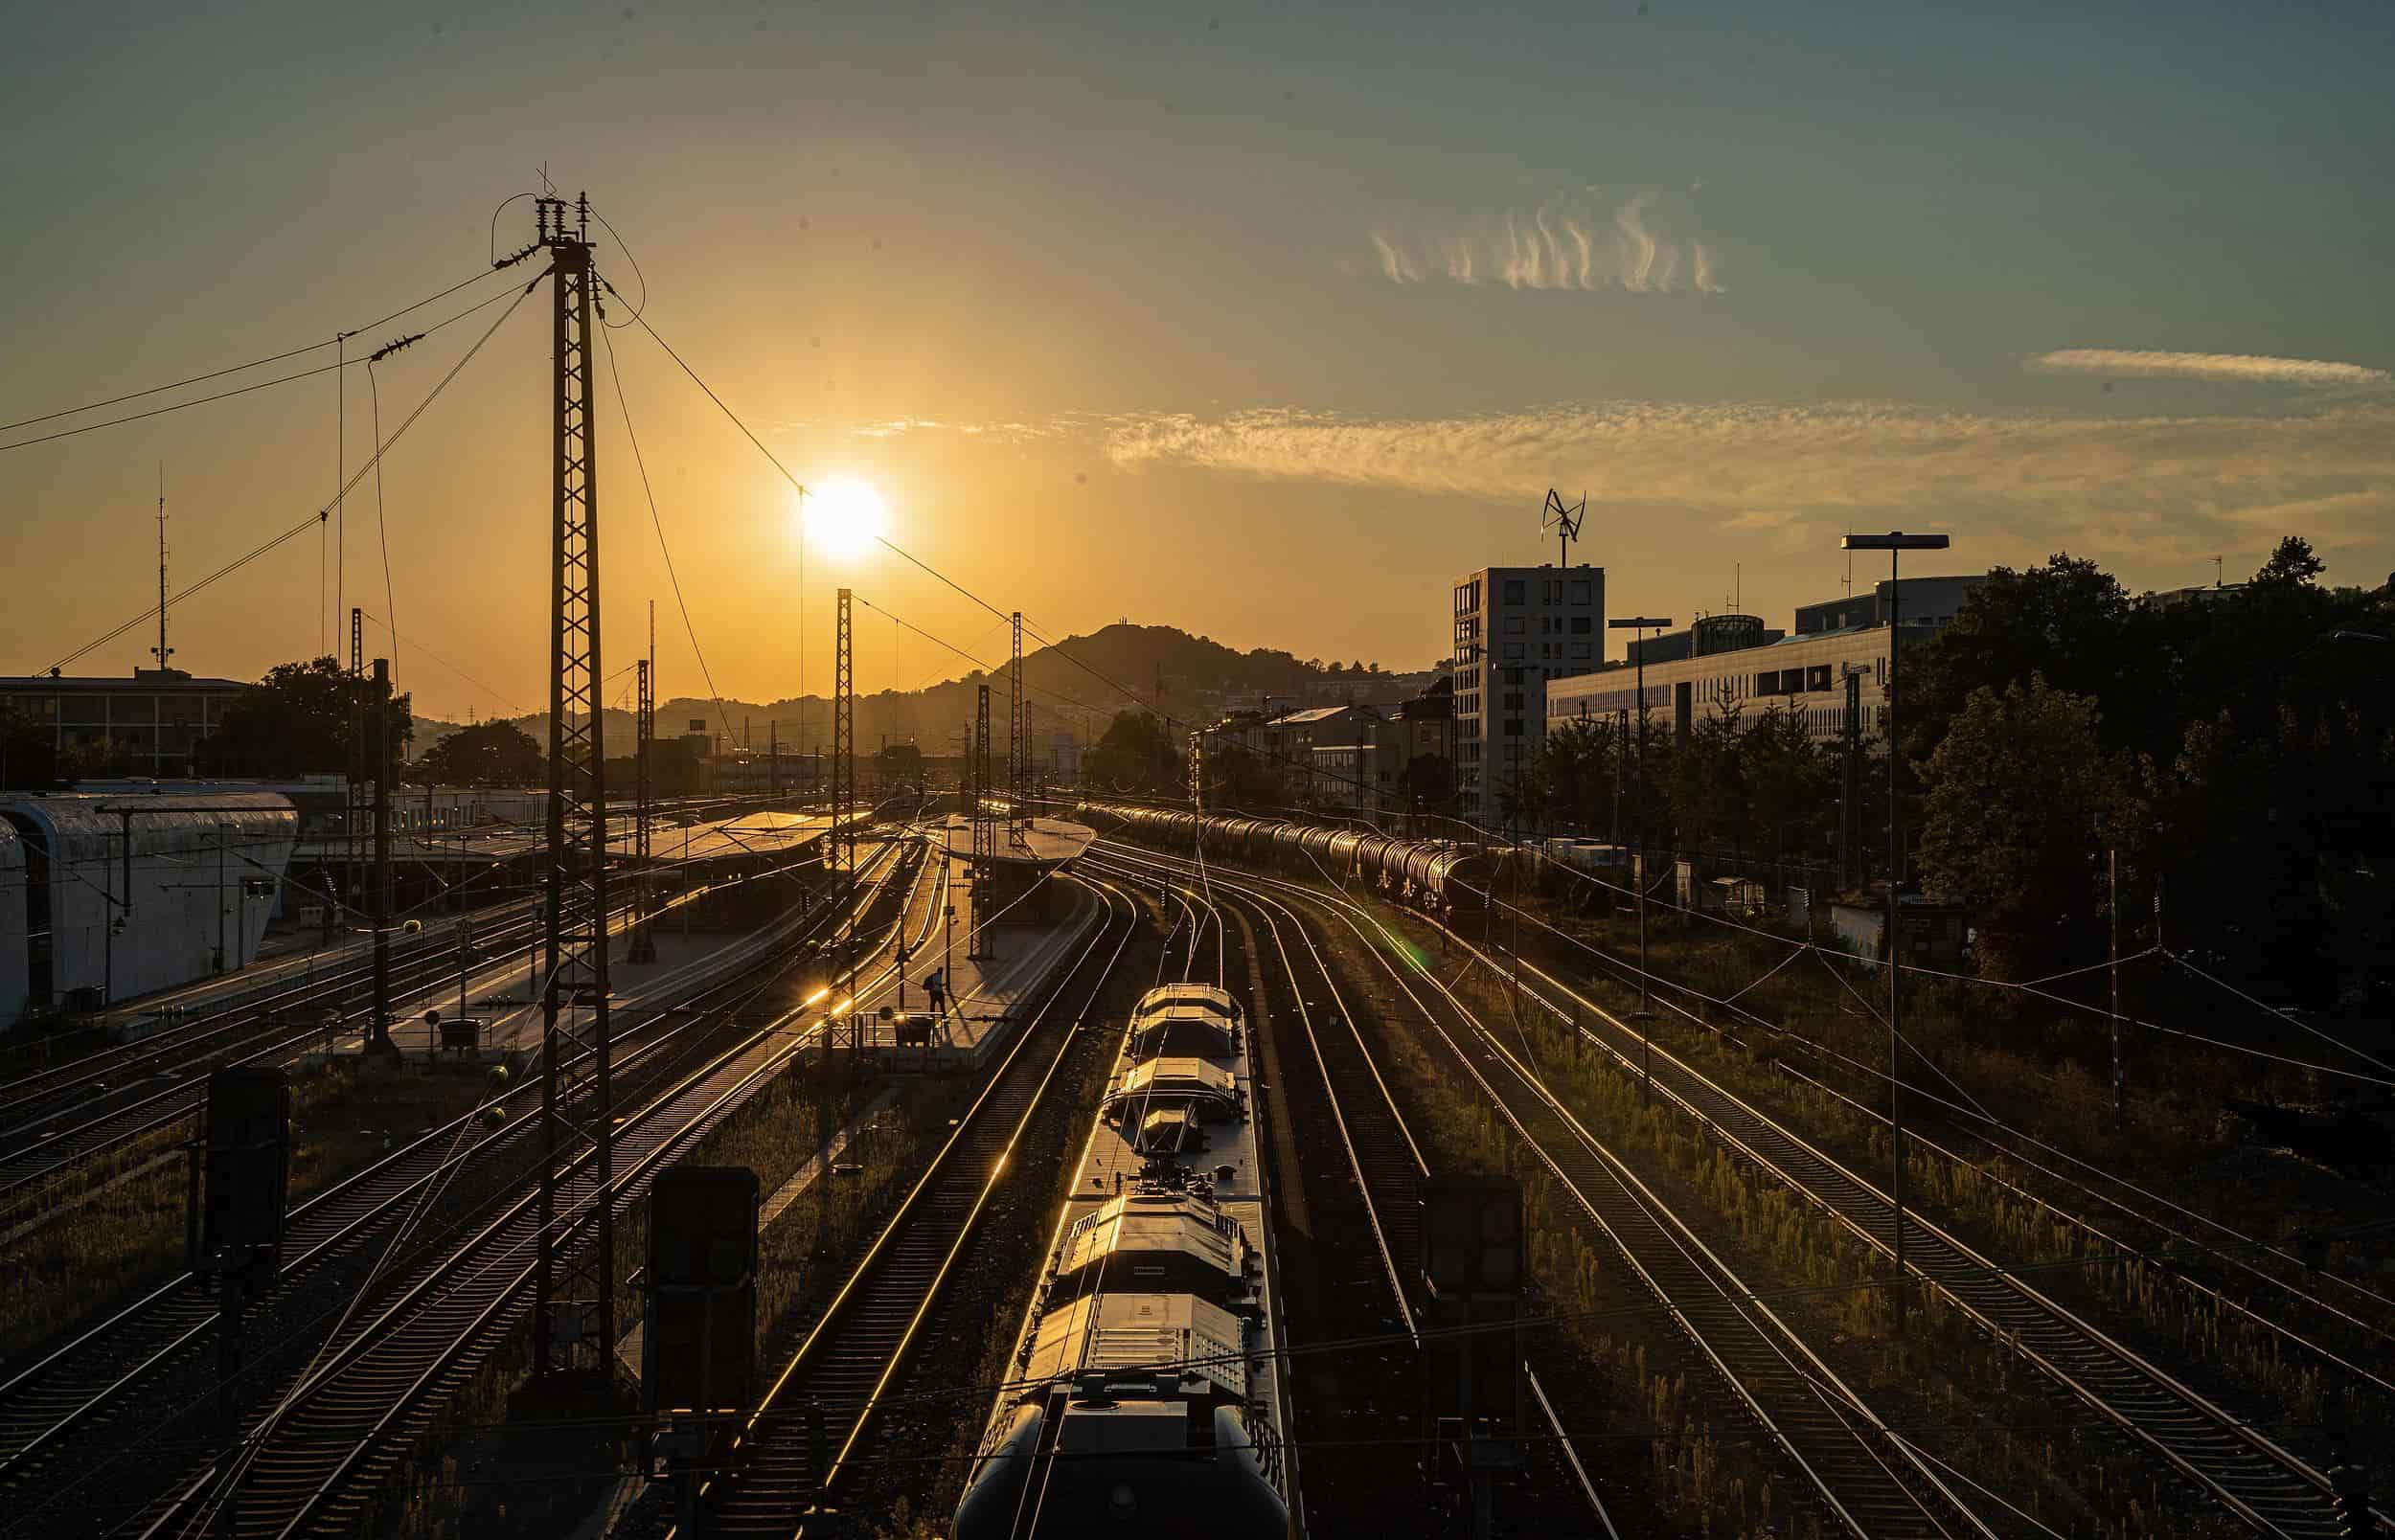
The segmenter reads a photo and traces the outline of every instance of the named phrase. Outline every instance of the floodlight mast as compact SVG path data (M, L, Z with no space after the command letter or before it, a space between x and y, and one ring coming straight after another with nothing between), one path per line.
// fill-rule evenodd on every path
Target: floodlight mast
M1891 578L1887 621L1889 632L1883 721L1888 782L1888 875L1884 927L1884 946L1888 974L1889 1067L1892 1228L1898 1286L1893 1297L1900 1330L1905 1315L1904 1194L1904 1135L1901 1118L1901 966L1899 938L1899 893L1903 878L1897 741L1898 666L1901 638L1901 587L1898 565L1905 550L1941 550L1949 548L1950 537L1942 533L1908 533L1900 531L1880 534L1846 534L1841 547L1848 551L1887 551L1891 557Z
M1642 1097L1652 1097L1648 959L1645 899L1648 884L1644 855L1648 847L1644 780L1644 754L1647 743L1647 705L1643 683L1644 633L1650 629L1659 631L1675 623L1670 618L1636 616L1608 620L1608 629L1628 629L1639 633L1633 644L1638 713L1638 741L1636 762L1638 793L1633 800L1641 856L1633 871L1640 950L1639 972L1640 1004L1636 1016L1640 1030Z

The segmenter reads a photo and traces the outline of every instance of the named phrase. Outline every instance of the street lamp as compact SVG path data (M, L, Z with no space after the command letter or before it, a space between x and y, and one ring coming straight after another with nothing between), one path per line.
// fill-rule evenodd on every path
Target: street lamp
M1943 550L1949 548L1949 536L1893 532L1883 534L1847 534L1841 548L1850 551L1888 551L1892 563L1887 624L1889 629L1883 730L1887 759L1889 868L1885 923L1885 947L1888 974L1888 1039L1894 1256L1898 1285L1894 1298L1899 1328L1903 1325L1905 1297L1904 1264L1904 1134L1901 1121L1900 1030L1901 1016L1901 962L1899 953L1899 895L1904 865L1898 781L1897 691L1901 626L1901 588L1897 567L1905 550Z
M1644 634L1649 629L1659 631L1675 623L1670 619L1639 616L1608 620L1608 629L1630 629L1638 633L1631 647L1635 668L1638 716L1635 809L1640 858L1634 866L1633 886L1635 890L1639 946L1639 1008L1635 1018L1639 1024L1641 1051L1642 1096L1652 1098L1649 1033L1652 1017L1649 995L1648 946L1645 899L1648 881L1645 856L1648 849L1644 779L1644 755L1647 739L1647 704L1643 686Z

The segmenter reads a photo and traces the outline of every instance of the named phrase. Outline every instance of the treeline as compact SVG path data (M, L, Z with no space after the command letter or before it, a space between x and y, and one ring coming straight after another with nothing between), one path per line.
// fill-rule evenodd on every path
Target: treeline
M1902 668L1897 765L1912 875L1924 892L1972 906L1982 974L2025 981L2103 957L2111 921L2108 862L2117 858L2123 930L2132 950L2159 944L2197 966L2232 976L2270 1003L2361 1013L2388 1003L2395 933L2395 587L2328 589L2308 542L2289 536L2248 584L2170 605L2138 603L2097 563L2062 555L2023 571L1997 568L1941 635L1906 645ZM1644 806L1657 845L1760 856L1827 851L1836 825L1839 747L1813 744L1788 712L1713 713L1676 744L1667 720L1651 720ZM1609 833L1623 759L1609 723L1558 723L1515 795L1525 821ZM1885 779L1880 743L1860 799L1873 874L1884 872ZM1638 799L1623 797L1625 827L1637 827Z

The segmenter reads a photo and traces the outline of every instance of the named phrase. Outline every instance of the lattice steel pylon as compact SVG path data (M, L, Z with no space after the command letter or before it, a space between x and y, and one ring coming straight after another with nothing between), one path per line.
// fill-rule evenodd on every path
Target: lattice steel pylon
M652 862L654 704L653 659L636 659L635 767L635 808L632 874L633 929L627 954L627 962L641 964L655 962L656 952L651 922L654 901Z
M1011 686L1007 795L1010 842L1024 844L1023 826L1031 814L1027 782L1030 756L1030 716L1023 678L1022 613L1012 613Z
M572 1367L577 1346L588 1346L590 1368L611 1373L615 1350L611 1050L608 1007L608 848L603 734L600 573L591 363L594 291L587 199L536 198L537 242L551 254L554 295L553 651L551 661L542 1060L544 1148L536 1274L535 1363L543 1374ZM561 1176L586 1138L595 1147L595 1198L587 1216L559 1202L580 1185ZM585 1217L594 1227L587 1245L573 1244Z
M349 674L352 691L352 737L345 811L347 859L340 882L331 885L326 909L324 933L329 940L339 909L350 906L364 856L369 804L364 785L369 743L364 704L366 694L362 608L352 607L350 621Z
M855 878L857 870L855 823L857 795L855 757L855 697L852 590L842 587L836 595L833 723L833 738L832 847L846 877L850 899L846 921L847 942L843 949L849 964L849 1014L853 1052L855 1048L864 1011L855 1004L857 968Z
M992 808L990 687L985 681L977 687L973 738L969 749L969 805L972 841L972 855L969 880L972 921L967 957L975 960L990 957L985 910L992 895L998 841L997 821Z

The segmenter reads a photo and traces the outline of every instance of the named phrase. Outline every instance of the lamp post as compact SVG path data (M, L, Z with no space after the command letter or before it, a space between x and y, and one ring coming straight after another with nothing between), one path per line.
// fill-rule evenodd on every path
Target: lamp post
M1886 550L1891 557L1891 578L1888 616L1888 668L1883 722L1888 781L1888 878L1885 923L1885 948L1888 975L1888 1033L1893 1238L1898 1286L1893 1297L1900 1331L1905 1313L1904 1208L1904 1135L1901 1118L1901 962L1899 954L1899 895L1904 868L1898 776L1898 666L1901 639L1901 587L1898 568L1903 550L1947 550L1949 536L1890 532L1884 534L1848 534L1842 541L1845 550Z
M1643 686L1644 634L1649 629L1659 631L1674 623L1669 618L1637 616L1608 620L1608 629L1629 629L1639 633L1632 645L1636 680L1638 725L1636 766L1637 793L1632 799L1640 853L1633 876L1639 944L1639 1007L1635 1016L1640 1028L1642 1096L1651 1098L1650 1033L1653 1016L1650 1008L1646 908L1647 873L1644 856L1648 848L1644 778L1644 753L1647 743L1647 706Z

